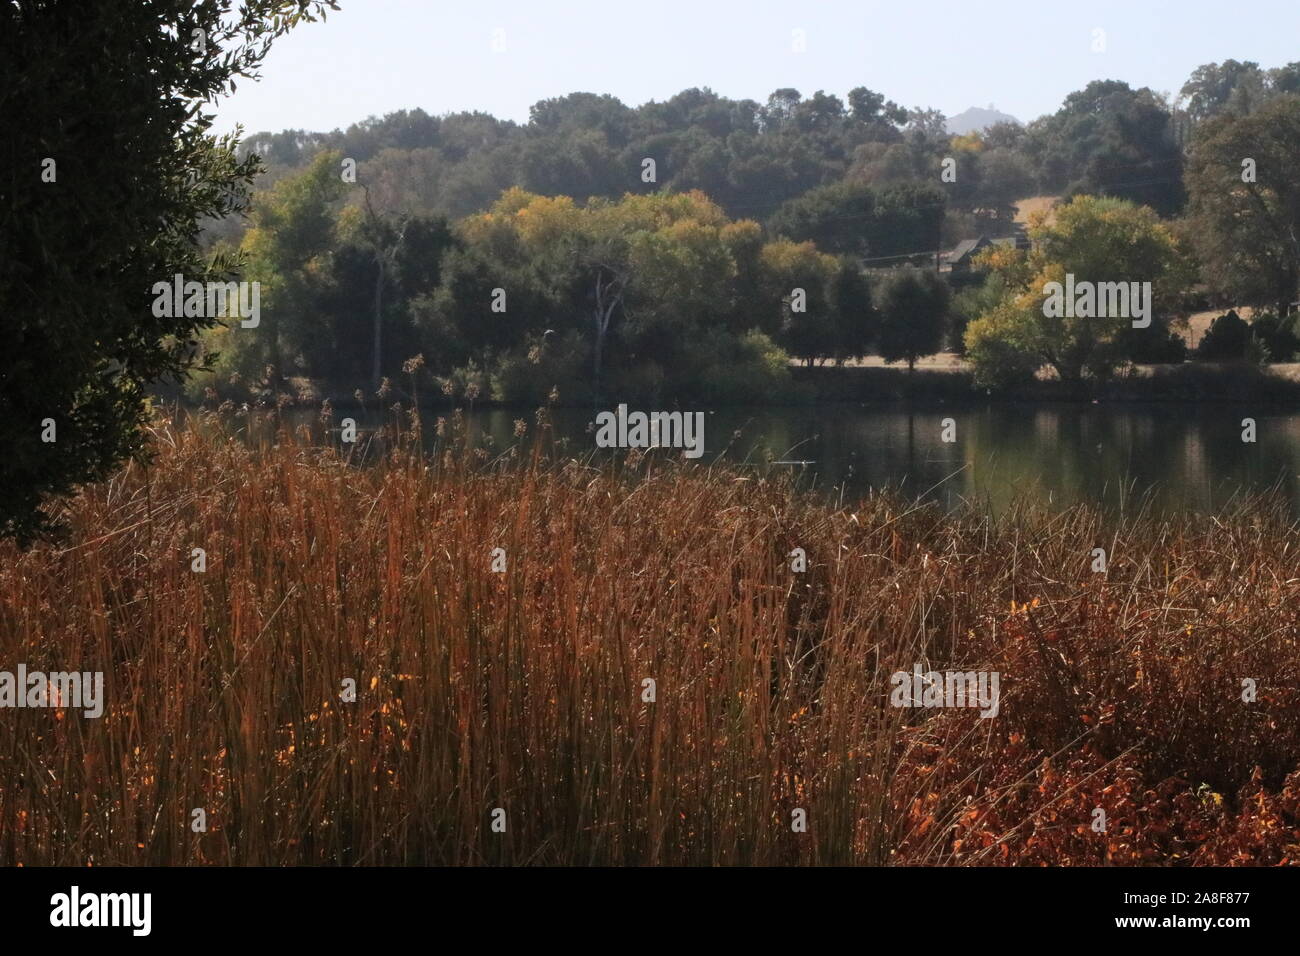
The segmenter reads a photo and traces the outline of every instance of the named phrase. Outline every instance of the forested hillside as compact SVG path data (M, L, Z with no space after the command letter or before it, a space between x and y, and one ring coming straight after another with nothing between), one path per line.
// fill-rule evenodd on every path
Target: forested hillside
M537 102L524 125L476 112L439 116L404 110L323 134L296 130L251 135L241 147L266 165L248 216L207 223L208 245L243 257L247 277L261 281L271 325L259 334L217 328L204 341L218 368L192 385L192 394L290 395L307 381L334 395L368 394L390 380L510 402L537 402L560 385L564 400L587 401L613 381L630 399L719 401L790 397L789 361L842 360L872 352L901 362L971 342L980 386L1002 387L1049 365L1078 380L1103 378L1126 361L1180 361L1185 347L1171 330L1197 307L1259 305L1274 313L1260 324L1256 357L1288 358L1296 339L1285 319L1300 269L1279 224L1290 220L1279 164L1289 163L1300 63L1269 70L1231 60L1197 69L1175 99L1109 79L1070 94L1054 114L952 136L938 110L904 107L863 86L839 95L780 88L761 103L694 89L634 108L611 96L583 92ZM1151 331L1035 330L1026 305L1035 279L1087 270L1087 263L1162 289ZM1034 195L1113 203L1080 205L1064 233L1046 219L1016 222L1016 202ZM946 252L979 237L1009 242L938 285L920 273L947 270ZM1268 191L1243 195L1220 182L1240 175L1241 155L1275 152ZM1107 233L1119 222L1164 251L1137 263ZM1056 258L1026 250L1055 235ZM419 377L400 370L418 355Z

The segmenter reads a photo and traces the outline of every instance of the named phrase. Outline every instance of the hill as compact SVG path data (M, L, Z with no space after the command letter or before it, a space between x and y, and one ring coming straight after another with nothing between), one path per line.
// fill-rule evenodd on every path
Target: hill
M1023 126L1018 119L1011 115L999 112L990 105L988 109L973 107L946 119L945 126L948 133L956 135L965 135L974 131L981 131L999 123L1007 122Z

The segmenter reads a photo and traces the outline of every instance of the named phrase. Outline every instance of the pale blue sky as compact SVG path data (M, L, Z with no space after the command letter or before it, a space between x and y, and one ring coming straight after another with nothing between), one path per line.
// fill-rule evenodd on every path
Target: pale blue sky
M325 24L305 24L274 46L258 84L245 83L218 111L219 131L242 121L248 133L290 127L323 131L398 109L419 107L433 114L476 109L523 122L538 99L579 91L614 94L629 105L666 98L685 88L705 85L728 97L763 100L777 87L795 87L806 96L819 89L842 96L862 84L906 106L928 106L951 114L990 103L1024 121L1056 109L1065 95L1096 78L1113 78L1175 94L1193 67L1231 57L1273 67L1300 58L1300 3L1295 0L893 0L641 0L561 0L551 3L534 0L343 0ZM1094 29L1105 30L1106 52L1092 52ZM794 30L805 31L807 52L792 52ZM505 51L493 51L493 32L504 30Z

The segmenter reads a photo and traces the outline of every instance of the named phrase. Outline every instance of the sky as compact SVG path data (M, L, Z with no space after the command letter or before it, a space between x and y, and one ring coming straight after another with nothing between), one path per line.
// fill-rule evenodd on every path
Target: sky
M639 0L453 0L343 0L325 23L302 24L272 47L258 83L239 82L237 92L217 107L217 132L242 124L248 133L289 128L326 131L399 109L421 108L433 115L472 109L525 123L531 103L577 91L611 94L633 107L698 85L729 97L764 101L772 90L791 86L807 96L820 89L843 97L855 86L866 86L907 107L931 107L952 115L972 106L995 107L1024 121L1056 110L1066 95L1095 79L1116 79L1175 95L1195 66L1226 59L1253 60L1268 69L1300 58L1300 3L1295 0L983 0Z

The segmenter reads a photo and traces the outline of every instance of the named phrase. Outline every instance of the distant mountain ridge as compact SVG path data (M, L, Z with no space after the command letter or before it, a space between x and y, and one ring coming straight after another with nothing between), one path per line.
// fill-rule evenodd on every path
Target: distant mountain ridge
M1016 117L998 111L990 104L989 108L972 107L962 112L946 119L946 129L950 134L959 135L965 135L975 131L981 131L999 123L1006 122L1022 125Z

